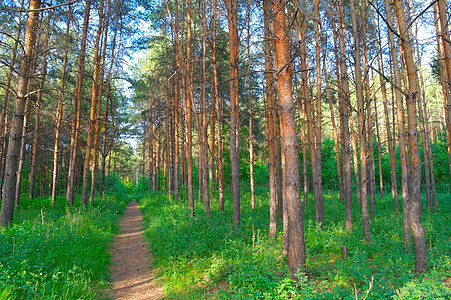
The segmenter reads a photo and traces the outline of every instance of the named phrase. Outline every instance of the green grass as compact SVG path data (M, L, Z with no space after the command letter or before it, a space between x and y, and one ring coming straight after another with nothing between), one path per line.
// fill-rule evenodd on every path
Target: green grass
M213 194L211 218L205 218L200 203L196 203L196 217L191 218L186 200L171 199L163 192L144 193L138 196L145 218L146 234L169 299L357 299L451 299L451 229L449 218L451 214L451 199L449 194L439 195L439 210L437 214L425 210L422 221L426 229L426 238L428 246L428 272L423 275L414 274L414 253L404 251L402 232L402 213L396 215L393 211L393 198L377 199L376 217L371 220L372 241L369 245L364 242L359 207L354 206L354 227L352 233L344 230L344 205L339 204L338 194L324 194L326 216L323 231L314 224L313 198L309 196L310 203L304 210L307 261L306 274L293 281L288 274L286 261L281 252L282 237L280 232L277 240L268 240L267 235L269 213L267 188L261 188L257 190L257 209L250 210L250 194L242 188L242 222L240 231L232 232L231 199L226 197L226 211L223 215L218 209L217 194ZM348 246L349 256L345 258L341 251L341 246Z
M51 207L49 198L22 199L20 208L16 210L13 225L0 229L0 299L96 299L101 297L108 284L108 271L109 259L108 248L114 234L118 228L118 216L122 214L127 201L125 191L107 195L103 198L96 198L93 204L87 208L73 207L68 207L63 197L57 199L56 207Z

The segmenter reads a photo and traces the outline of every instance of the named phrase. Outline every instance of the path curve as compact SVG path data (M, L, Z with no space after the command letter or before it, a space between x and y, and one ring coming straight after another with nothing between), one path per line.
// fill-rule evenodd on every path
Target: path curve
M112 265L110 269L113 283L109 290L110 299L130 299L137 300L160 299L164 297L162 286L154 281L155 274L151 267L150 255L144 237L142 223L143 217L138 205L134 199L127 206L124 216L120 222L119 234L114 239L113 248L111 251L111 257Z

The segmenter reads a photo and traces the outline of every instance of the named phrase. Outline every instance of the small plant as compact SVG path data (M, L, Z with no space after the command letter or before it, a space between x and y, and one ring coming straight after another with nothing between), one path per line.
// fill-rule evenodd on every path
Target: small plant
M226 213L219 212L215 194L212 195L212 217L206 218L201 208L196 209L196 216L191 218L186 199L178 200L168 198L166 194L161 192L143 193L138 198L145 216L146 234L169 299L326 299L444 299L451 297L451 287L446 282L451 273L451 233L448 225L448 217L451 212L451 206L446 195L439 195L439 213L425 212L423 218L428 238L429 271L422 275L411 273L415 266L413 253L404 251L402 232L402 213L396 215L392 210L393 198L377 199L377 216L372 219L372 241L368 244L364 241L358 208L353 209L355 213L353 230L349 232L344 229L343 215L335 212L344 210L344 205L339 203L338 193L324 194L326 219L322 229L314 223L314 206L310 205L304 209L305 231L307 255L306 270L296 279L291 278L286 267L286 261L282 254L282 232L275 240L267 238L268 218L268 192L266 188L257 188L257 208L250 209L250 195L242 188L242 221L240 230L232 231L231 199L225 198ZM341 246L346 246L348 252L343 255Z
M108 246L111 242L113 235L117 230L117 221L125 206L127 197L123 194L109 194L102 198L96 198L93 204L87 208L65 206L65 199L59 198L55 207L50 206L50 198L23 199L14 219L13 225L0 229L0 299L95 299L99 298L103 289L107 286L109 257Z

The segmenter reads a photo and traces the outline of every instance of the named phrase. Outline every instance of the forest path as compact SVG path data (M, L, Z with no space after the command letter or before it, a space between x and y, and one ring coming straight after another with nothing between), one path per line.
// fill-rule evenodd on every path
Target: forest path
M138 205L134 199L127 206L124 216L120 222L119 234L114 239L113 247L111 254L112 265L110 269L113 283L109 290L110 299L132 299L136 300L143 299L160 299L164 297L162 286L154 281L155 274L151 267L151 260L147 245L145 241L142 223L143 217Z

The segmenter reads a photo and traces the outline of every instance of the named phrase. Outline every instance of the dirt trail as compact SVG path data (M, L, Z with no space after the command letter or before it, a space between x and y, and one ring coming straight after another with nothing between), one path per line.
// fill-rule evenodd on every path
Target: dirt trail
M154 273L150 266L151 262L150 257L144 237L143 233L142 220L143 218L138 205L134 199L128 205L123 218L120 222L119 234L115 237L111 254L112 258L111 275L113 283L109 290L110 299L130 299L137 300L144 299L162 299L164 296L162 287L154 281Z

